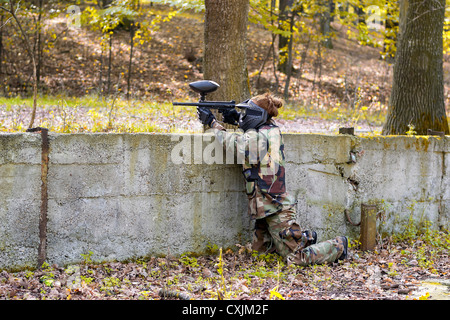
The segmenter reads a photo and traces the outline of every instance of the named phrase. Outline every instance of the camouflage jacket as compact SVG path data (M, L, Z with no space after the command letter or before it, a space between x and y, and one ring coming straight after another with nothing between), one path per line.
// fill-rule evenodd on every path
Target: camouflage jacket
M224 147L227 152L233 152L236 156L237 161L243 165L243 173L246 180L246 191L249 201L249 213L252 217L257 219L266 217L279 212L289 207L290 208L295 205L295 199L286 192L285 175L285 163L284 146L280 129L272 122L261 127L257 130L249 130L244 133L242 130L235 132L225 130L216 120L212 125L216 138Z

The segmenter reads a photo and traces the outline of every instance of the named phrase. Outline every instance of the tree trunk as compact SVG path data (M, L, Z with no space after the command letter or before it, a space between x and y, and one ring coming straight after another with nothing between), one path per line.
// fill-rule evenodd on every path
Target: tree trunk
M247 28L249 4L249 0L205 0L205 27L204 42L205 46L204 55L204 79L216 81L221 87L215 92L208 95L208 100L234 100L240 102L250 98L249 77L248 79L246 52L246 42Z
M126 97L128 101L130 97L131 83L132 65L133 53L134 39L135 31L135 22L132 22L130 28L130 52L128 69L127 88L127 92Z
M42 21L43 4L43 0L39 0L38 9L39 10L38 17L36 32L37 32L37 49L35 55L36 57L37 55L36 85L39 90L40 83L42 64L42 50L41 37Z
M99 2L99 4L102 9L106 8L111 5L111 2L112 4L113 0L101 0L103 1Z
M331 11L332 5L332 1L328 0L324 1L325 0L321 0L319 4L321 5L320 22L320 32L323 36L322 44L325 48L332 49L333 49L333 46L331 36L331 18L332 16Z
M290 36L288 46L288 55L287 57L288 59L286 67L286 75L287 75L285 83L284 93L283 95L285 100L288 101L289 97L289 89L290 81L292 73L292 67L293 59L292 55L293 47L293 30L295 18L296 13L293 11L292 13L291 11L290 24Z
M107 91L106 95L108 96L110 94L111 80L112 59L112 35L110 32L109 37L109 50L108 65L107 84Z
M416 133L420 135L427 135L427 129L449 133L448 123L445 109L443 75L443 26L445 10L445 0L426 1L422 0L401 0L401 10L407 6L406 14L400 24L401 31L397 49L392 92L386 122L383 128L383 135L396 134L404 135L413 126Z
M364 24L366 24L366 19L364 10L363 5L364 4L360 3L353 6L353 7L357 16L357 21L355 21L356 26L357 25L361 23Z
M288 56L288 48L290 37L284 37L281 33L278 38L278 43L279 61L278 70L286 74L287 74ZM278 21L280 29L286 30L289 23L289 19L291 8L293 4L293 0L279 0L279 12L280 12ZM289 24L289 28L292 29L292 28Z

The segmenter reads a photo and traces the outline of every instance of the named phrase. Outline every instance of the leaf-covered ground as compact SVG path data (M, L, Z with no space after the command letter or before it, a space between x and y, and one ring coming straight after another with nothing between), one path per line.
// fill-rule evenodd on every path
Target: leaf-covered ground
M116 262L96 263L92 262L92 252L83 256L84 262L63 267L55 265L44 265L41 269L16 272L0 271L0 299L63 300L146 300L179 299L207 300L211 299L254 300L284 299L289 300L391 300L434 299L431 294L417 291L423 279L450 279L449 233L439 233L443 242L437 245L420 238L410 241L393 242L387 238L372 252L360 252L356 244L351 245L349 259L336 263L306 267L288 266L276 255L256 255L246 246L237 245L233 250L229 249L221 253L222 249L212 248L209 255L197 256L185 254L180 257L152 257L131 262Z

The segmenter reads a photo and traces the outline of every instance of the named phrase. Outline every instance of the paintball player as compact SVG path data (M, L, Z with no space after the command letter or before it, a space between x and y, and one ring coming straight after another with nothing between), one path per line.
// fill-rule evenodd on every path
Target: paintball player
M255 221L252 249L260 253L277 253L286 258L288 264L295 264L303 266L328 262L335 262L347 258L348 242L346 237L340 236L333 239L317 243L317 234L313 231L302 231L296 221L296 200L286 192L285 179L285 163L284 146L280 129L272 119L278 115L278 109L282 107L283 101L269 94L264 94L245 101L237 106L241 112L233 108L223 111L223 122L236 125L244 132L226 131L224 127L218 123L209 108L198 107L198 116L202 124L213 128L216 138L226 149L237 154L242 154L243 172L246 183L246 191L249 202L249 214Z

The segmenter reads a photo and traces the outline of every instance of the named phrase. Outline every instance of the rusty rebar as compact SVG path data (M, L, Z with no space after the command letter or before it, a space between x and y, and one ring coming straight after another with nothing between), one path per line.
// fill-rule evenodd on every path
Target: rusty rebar
M41 136L41 183L41 200L39 222L39 236L38 259L38 267L41 267L47 258L47 232L48 210L48 184L47 177L48 173L49 151L48 129L39 127L35 128L27 129L27 132L40 132Z

